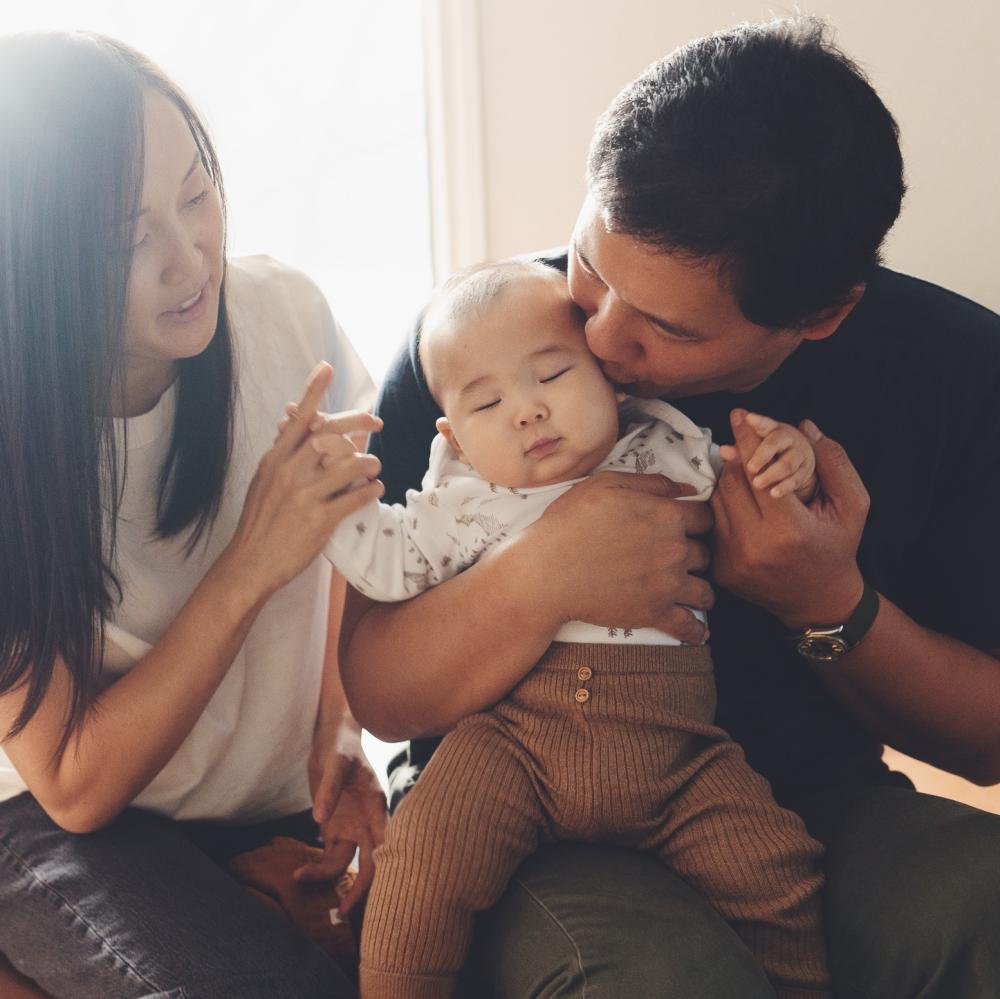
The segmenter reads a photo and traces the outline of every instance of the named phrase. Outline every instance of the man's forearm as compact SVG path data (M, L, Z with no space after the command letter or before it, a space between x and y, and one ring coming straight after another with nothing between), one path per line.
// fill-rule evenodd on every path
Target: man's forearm
M904 752L983 785L1000 783L1000 660L949 637L921 627L882 596L878 618L861 644L839 662L815 667L825 682L880 739Z
M341 672L353 713L363 726L381 738L392 741L444 733L465 716L493 705L510 691L541 656L561 622L544 599L545 587L541 574L552 569L531 558L522 558L523 535L460 575L408 602L378 605L349 589L341 638Z

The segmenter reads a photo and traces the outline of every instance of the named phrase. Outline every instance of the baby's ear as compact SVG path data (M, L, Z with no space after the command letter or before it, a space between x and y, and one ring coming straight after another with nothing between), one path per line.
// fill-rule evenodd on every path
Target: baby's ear
M450 446L456 453L460 460L465 461L464 455L448 419L444 416L437 419L435 426L437 430L447 441Z

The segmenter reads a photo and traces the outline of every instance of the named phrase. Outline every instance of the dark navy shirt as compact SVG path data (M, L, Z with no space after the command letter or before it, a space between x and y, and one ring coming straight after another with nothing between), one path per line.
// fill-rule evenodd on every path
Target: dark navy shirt
M746 394L722 392L677 400L675 404L719 443L732 443L728 412L737 405L794 425L807 417L844 446L871 494L871 509L859 552L860 567L870 583L922 625L988 651L1000 646L1000 316L938 286L881 268L841 327L826 340L806 341L762 384ZM791 647L779 622L763 611L717 587L717 604L710 613L711 647L717 675L719 724L744 746L750 762L781 791L848 781L889 781L880 759L882 745L851 715ZM387 376L377 406L386 426L371 447L382 459L387 502L402 501L407 488L417 488L424 473L438 409L426 387L416 354L419 321ZM419 740L410 745L409 763L425 763L437 741ZM543 259L565 270L564 254Z

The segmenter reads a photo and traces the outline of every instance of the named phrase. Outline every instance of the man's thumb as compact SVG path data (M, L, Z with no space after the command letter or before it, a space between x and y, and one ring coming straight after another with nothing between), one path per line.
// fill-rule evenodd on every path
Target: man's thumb
M869 498L866 488L842 445L836 441L824 435L814 422L807 419L800 424L800 429L813 445L815 456L817 473L821 483L823 493L829 498L855 505L866 512L868 508Z

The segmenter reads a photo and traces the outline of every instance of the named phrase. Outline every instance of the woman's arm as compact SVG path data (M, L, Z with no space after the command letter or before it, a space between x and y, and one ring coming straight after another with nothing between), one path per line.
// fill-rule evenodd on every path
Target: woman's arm
M320 826L324 845L323 854L294 872L294 877L304 883L327 883L341 878L357 851L359 855L358 875L349 891L340 897L339 913L346 915L367 891L374 873L372 853L382 843L387 819L387 802L377 778L364 752L361 741L361 729L351 714L340 678L338 647L346 586L344 579L335 571L332 576L327 641L320 701L309 766L314 818Z
M616 626L655 626L688 641L702 641L705 627L685 608L707 609L713 601L710 586L695 574L707 569L708 549L694 537L709 530L712 518L705 504L671 501L689 490L657 475L602 473L579 484L557 499L538 521L494 550L461 575L406 603L378 605L349 590L341 639L341 672L355 718L382 739L397 740L442 733L468 714L486 708L504 696L537 661L562 623L571 619Z
M260 464L248 493L234 537L152 649L126 674L97 697L62 755L54 755L64 728L71 693L69 671L59 663L39 710L17 737L7 741L4 748L31 791L54 820L71 831L87 832L110 822L163 768L189 733L225 675L261 607L273 592L292 579L314 558L340 519L381 493L380 483L365 481L379 470L377 459L357 454L346 445L341 458L320 465L315 451L305 445L309 431L299 422L285 430ZM9 732L23 702L23 686L0 700L0 727ZM313 379L301 405L315 409L329 379L328 365L324 375ZM358 479L366 484L351 488Z

